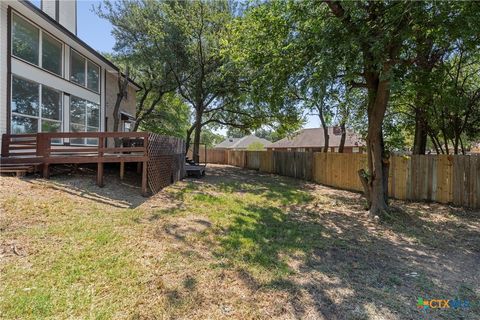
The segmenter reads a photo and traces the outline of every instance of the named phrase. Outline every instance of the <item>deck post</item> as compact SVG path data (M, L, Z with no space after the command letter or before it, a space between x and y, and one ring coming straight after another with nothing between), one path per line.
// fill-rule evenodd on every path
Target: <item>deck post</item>
M47 163L43 163L42 166L42 177L45 179L49 179L49 164Z
M97 184L100 188L104 186L104 165L103 160L104 152L103 153L104 146L104 137L99 137L98 140L98 154L97 173Z
M9 152L10 136L6 134L3 134L2 137L2 141L1 156L3 157L7 157L9 156Z
M137 162L137 174L140 174L142 171L142 164L141 162Z
M99 187L103 187L104 185L104 163L100 161L97 165L97 184Z
M147 161L144 161L142 164L142 190L141 188L142 196L146 197L147 195L148 197L147 182Z
M121 162L120 163L120 179L123 180L124 178L125 167L125 163L123 161Z

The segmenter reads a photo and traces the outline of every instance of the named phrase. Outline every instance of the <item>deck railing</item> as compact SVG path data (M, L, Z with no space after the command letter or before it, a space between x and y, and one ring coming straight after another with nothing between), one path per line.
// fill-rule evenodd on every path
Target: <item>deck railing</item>
M103 186L103 163L121 163L122 167L125 162L137 162L143 164L142 177L142 193L147 194L147 163L149 158L148 153L148 141L149 133L141 132L62 132L56 133L16 134L10 135L5 133L2 137L2 160L11 163L34 163L42 166L43 177L49 178L49 164L90 163L97 163L97 184ZM89 144L73 144L80 141Z

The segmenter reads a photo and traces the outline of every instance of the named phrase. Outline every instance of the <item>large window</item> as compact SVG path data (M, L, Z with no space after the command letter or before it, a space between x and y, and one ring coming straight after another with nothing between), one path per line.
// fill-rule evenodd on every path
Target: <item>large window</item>
M41 104L42 106L41 111L42 123L41 132L57 132L61 131L62 117L62 112L61 93L58 91L42 85L42 97Z
M70 132L98 132L100 124L100 109L99 105L86 100L71 96L70 109ZM71 139L71 144L86 144L95 145L98 143L98 139L95 138L91 139L87 139L82 138L78 139Z
M100 67L95 64L81 55L75 51L71 49L71 55L70 80L95 92L99 92Z
M14 55L24 60L39 66L39 44L40 42L39 29L35 27L23 19L17 16L18 15L13 15L12 38L12 51Z
M89 61L87 63L87 85L88 89L98 92L99 84L99 76L100 70L98 66Z
M72 50L71 53L71 60L70 79L71 81L81 85L85 86L85 65L86 61L84 57Z
M13 76L12 79L12 99L11 103L12 119L12 133L16 134L21 133L52 132L59 132L62 128L62 97L61 92L28 80Z
M62 44L58 41L52 37L44 33L43 32L42 43L42 64L43 68L54 73L58 75L62 75Z
M62 77L62 55L63 47L62 43L42 30L17 15L13 15L12 32L12 54L16 57L33 64L58 75Z

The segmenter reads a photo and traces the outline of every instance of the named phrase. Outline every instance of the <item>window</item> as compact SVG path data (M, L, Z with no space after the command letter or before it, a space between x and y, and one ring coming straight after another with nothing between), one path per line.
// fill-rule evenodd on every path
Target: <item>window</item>
M71 97L70 112L70 132L98 132L100 124L100 109L99 105L73 96ZM71 144L87 144L94 145L98 144L98 139L94 138L90 139L80 138L78 139L71 139Z
M87 88L93 91L98 92L99 84L99 75L100 71L98 66L89 61L88 60L87 67Z
M12 79L12 99L11 103L12 115L12 133L16 134L21 133L52 132L57 132L62 130L62 96L61 92L28 80L13 76Z
M70 80L95 92L99 92L99 88L100 70L99 66L98 66L75 51L71 49L71 65Z
M35 83L14 77L12 79L12 99L11 103L12 117L12 133L16 134L19 133L34 133L38 132L39 101L39 85Z
M13 18L12 35L12 53L19 58L36 65L39 65L39 44L40 42L39 29L35 27L23 19L14 14Z
M61 76L62 74L62 44L56 40L52 37L44 33L43 32L42 39L42 67L47 70Z
M124 121L126 120L122 121L122 131L125 132L130 132L132 128L132 122L130 121Z
M57 132L61 131L62 115L62 111L61 94L60 92L42 85L42 132Z
M17 15L13 15L12 22L12 55L25 61L40 67L57 75L62 76L62 63L63 59L62 55L63 47L62 43L42 30Z
M85 67L86 59L82 56L72 50L71 53L71 64L70 79L73 83L74 82L83 86L85 86Z

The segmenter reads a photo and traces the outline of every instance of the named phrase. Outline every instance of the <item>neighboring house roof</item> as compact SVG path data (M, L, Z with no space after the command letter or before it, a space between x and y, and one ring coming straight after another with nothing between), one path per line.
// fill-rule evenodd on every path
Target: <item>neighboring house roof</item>
M215 146L214 148L229 148L237 142L241 138L228 138L223 141Z
M22 3L44 19L54 26L73 40L79 43L83 47L95 56L101 60L109 66L115 71L119 72L121 70L117 66L105 57L87 44L76 35L56 21L46 13L36 6L27 0L22 0L21 3ZM137 90L143 88L133 80L129 78L129 82L137 88ZM122 76L126 76L123 73Z
M215 146L215 148L232 149L245 149L250 145L253 143L260 142L265 147L269 147L271 143L271 142L265 139L257 137L253 135L249 135L241 138L228 138L223 141Z
M296 132L293 136L282 139L268 146L268 148L319 148L324 147L325 140L323 128L312 128L310 129L303 129ZM353 147L364 146L365 144L361 137L350 129L347 129L345 144L344 147ZM329 147L338 147L340 144L341 134L338 127L328 127L329 135Z

